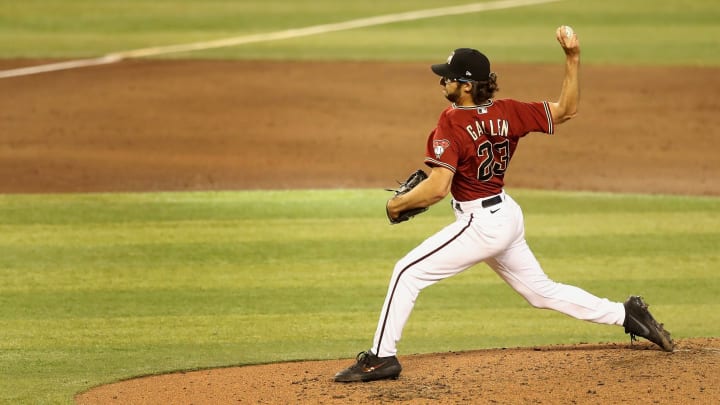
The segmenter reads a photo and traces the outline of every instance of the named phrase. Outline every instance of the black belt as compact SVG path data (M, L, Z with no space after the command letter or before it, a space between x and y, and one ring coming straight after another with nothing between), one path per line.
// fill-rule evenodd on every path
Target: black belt
M488 208L496 205L502 202L502 198L499 194L495 196L481 201L481 206L484 208ZM457 201L451 200L451 206L453 202L454 204L454 208L461 212L463 212L462 208L461 207L461 203Z
M502 202L502 198L499 194L495 196L482 201L481 204L483 208L486 208L491 207L498 204Z

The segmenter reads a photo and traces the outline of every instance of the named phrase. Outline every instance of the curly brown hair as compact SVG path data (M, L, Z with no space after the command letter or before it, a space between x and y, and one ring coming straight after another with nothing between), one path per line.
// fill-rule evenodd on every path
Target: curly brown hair
M488 80L484 81L472 81L472 85L471 93L473 101L476 105L479 105L494 97L494 95L499 89L497 82L497 76L493 71L490 75Z

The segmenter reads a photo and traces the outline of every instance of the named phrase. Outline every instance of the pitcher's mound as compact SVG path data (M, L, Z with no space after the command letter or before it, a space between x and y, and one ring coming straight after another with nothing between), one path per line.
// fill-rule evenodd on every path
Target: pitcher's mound
M698 403L720 403L720 337L678 340L675 352L665 353L645 341L633 344L583 344L567 346L481 350L470 352L399 356L404 369L398 380L345 384L332 382L332 377L338 371L353 363L353 359L281 363L196 371L139 378L99 387L78 395L76 399L79 404L221 404L238 403L271 404L321 403L354 404L401 402L411 404L441 403L494 403L507 404L530 403L657 403L661 404Z

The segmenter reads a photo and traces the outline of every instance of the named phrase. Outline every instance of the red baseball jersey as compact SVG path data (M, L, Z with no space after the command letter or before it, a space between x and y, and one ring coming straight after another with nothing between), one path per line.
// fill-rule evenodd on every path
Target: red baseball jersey
M436 127L428 137L425 164L431 167L442 166L454 172L451 190L454 199L458 201L470 201L501 193L504 185L504 175L520 139L530 132L540 132L552 134L554 130L548 102L527 103L509 99L487 101L483 106L462 107L453 104L443 111Z

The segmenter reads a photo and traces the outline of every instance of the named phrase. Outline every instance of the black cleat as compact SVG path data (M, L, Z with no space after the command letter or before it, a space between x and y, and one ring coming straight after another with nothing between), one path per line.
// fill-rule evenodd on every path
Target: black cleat
M337 382L362 382L385 379L397 379L402 369L402 368L396 356L386 357L378 357L369 350L368 351L359 353L356 357L357 363L337 373L333 379Z
M626 315L624 323L625 333L629 333L631 337L631 342L637 340L636 336L640 336L660 346L664 351L673 352L674 344L669 332L664 329L663 324L659 324L653 317L648 310L648 306L640 296L630 296L624 304Z

